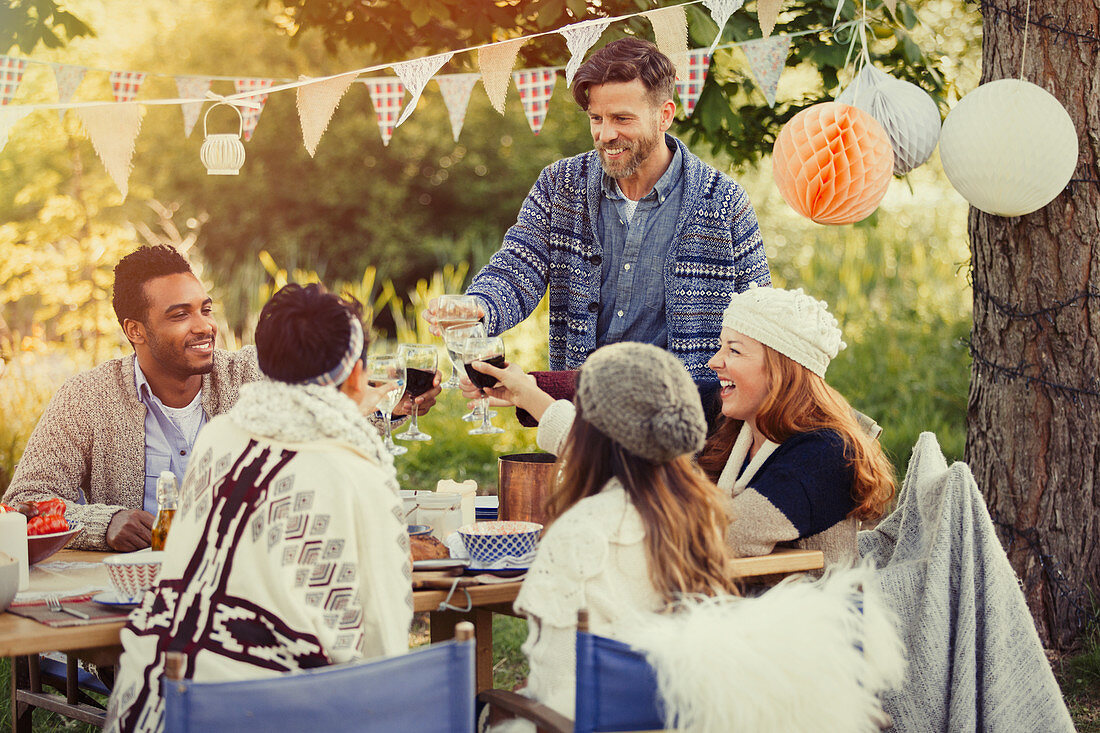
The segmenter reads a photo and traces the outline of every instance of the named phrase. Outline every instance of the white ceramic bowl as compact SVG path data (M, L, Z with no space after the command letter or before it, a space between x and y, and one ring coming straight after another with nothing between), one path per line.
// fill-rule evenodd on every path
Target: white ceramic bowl
M163 551L143 551L109 556L103 561L108 570L108 574L120 601L135 603L140 602L142 595L156 583L164 555Z
M461 527L458 531L471 558L472 564L478 567L485 567L506 557L517 558L529 555L536 547L543 525L538 523L515 521L483 521Z

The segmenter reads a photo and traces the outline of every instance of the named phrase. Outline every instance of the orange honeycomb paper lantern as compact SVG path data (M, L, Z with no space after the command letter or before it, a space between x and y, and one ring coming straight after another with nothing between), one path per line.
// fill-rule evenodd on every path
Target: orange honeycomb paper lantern
M868 217L880 203L892 178L894 155L887 133L871 115L855 107L835 102L827 102L814 105L798 113L781 130L773 149L773 174L781 195L794 210L818 223L835 225L853 223Z

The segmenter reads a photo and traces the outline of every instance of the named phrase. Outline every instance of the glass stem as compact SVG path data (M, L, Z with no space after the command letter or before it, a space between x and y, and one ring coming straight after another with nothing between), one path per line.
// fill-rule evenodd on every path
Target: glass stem
M418 426L418 406L414 402L413 406L413 410L411 423L411 427L407 432L411 434L415 434L419 433Z
M482 397L478 402L482 419L482 429L490 429L493 427L490 421L489 412L489 401L488 397Z
M392 435L391 416L390 412L383 412L384 422L384 443L388 445L392 444Z

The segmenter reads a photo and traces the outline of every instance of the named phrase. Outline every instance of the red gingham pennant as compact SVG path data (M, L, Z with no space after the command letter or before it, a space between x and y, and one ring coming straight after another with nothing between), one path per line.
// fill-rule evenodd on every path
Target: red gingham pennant
M372 78L364 81L368 88L369 94L377 116L381 136L384 146L388 146L398 117L404 104L405 92L403 84L396 78Z
M676 78L676 88L686 116L690 117L703 88L709 67L710 55L704 50L688 51L686 63L687 71L684 78Z
M109 75L115 102L129 102L135 99L143 82L146 75L144 72L118 71L111 71Z
M12 100L18 88L27 65L26 60L7 56L0 56L0 105L6 105Z
M245 142L250 140L256 127L269 94L262 93L246 97L247 101L259 103L260 108L239 107L243 120L243 132L242 137ZM246 92L263 90L269 88L273 85L273 81L268 79L246 78L241 78L234 81L235 89L238 94Z
M557 76L555 69L548 68L523 70L514 72L513 77L531 129L537 135L544 123L547 111L548 104L552 96Z

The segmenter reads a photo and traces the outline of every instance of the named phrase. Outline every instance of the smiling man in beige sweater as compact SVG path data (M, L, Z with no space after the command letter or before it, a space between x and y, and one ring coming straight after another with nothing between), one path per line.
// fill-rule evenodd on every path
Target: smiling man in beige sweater
M260 378L253 347L231 353L214 347L217 328L212 312L212 300L184 258L174 248L164 245L139 248L116 265L113 304L119 322L135 353L113 359L67 380L53 397L32 434L3 500L8 503L59 496L67 502L66 516L83 524L85 530L74 538L72 548L129 551L149 546L156 503L155 483L162 470L171 471L181 483L197 433L207 420L235 405L241 384Z

